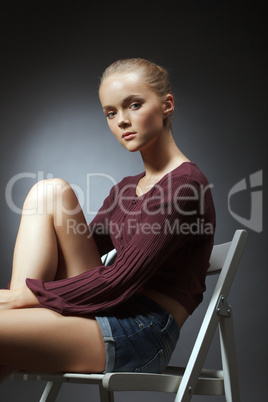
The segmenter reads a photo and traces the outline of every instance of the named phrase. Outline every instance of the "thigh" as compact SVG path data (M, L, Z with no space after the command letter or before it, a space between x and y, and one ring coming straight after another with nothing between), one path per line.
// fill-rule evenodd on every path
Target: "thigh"
M98 324L95 319L76 317L64 317L53 311L41 308L34 308L32 309L10 310L0 311L0 364L10 366L29 371L57 373L58 372L73 372L94 373L103 372L106 362L106 353L104 341Z
M26 198L14 253L12 275L10 288L13 289L25 286L25 278L43 279L45 281L52 281L56 279L62 279L78 275L93 267L101 265L101 259L94 240L89 231L82 209L74 192L70 185L61 179L40 181L31 190Z

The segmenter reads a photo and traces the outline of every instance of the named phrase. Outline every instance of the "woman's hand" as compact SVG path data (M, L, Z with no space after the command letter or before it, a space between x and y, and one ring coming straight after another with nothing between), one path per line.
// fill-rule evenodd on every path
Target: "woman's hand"
M38 299L37 298L29 288L25 287L24 288L8 290L0 290L0 310L16 309L33 307L39 305Z

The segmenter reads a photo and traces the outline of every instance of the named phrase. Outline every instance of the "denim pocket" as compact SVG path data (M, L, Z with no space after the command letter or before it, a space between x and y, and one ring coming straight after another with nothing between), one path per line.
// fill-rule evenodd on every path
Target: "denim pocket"
M134 372L138 372L143 373L141 372L150 373L162 373L166 366L163 349L162 351L162 349L154 356L155 357L148 362L144 366L136 368Z
M165 362L163 367L163 371L165 369L169 362L172 354L175 348L179 335L180 331L178 325L175 320L171 314L169 314L166 321L163 325L159 325L155 323L153 324L154 328L154 333L156 337L157 337L163 351L163 358Z
M165 325L161 330L162 333L164 334L168 332L169 331L174 319L172 315L170 314L169 313L166 324Z

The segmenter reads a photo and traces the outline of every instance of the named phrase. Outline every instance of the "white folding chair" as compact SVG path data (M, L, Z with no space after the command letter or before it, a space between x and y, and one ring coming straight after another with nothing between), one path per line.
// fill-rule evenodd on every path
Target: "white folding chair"
M247 231L237 229L231 242L214 246L210 260L210 267L207 275L220 274L211 298L186 368L178 367L168 367L163 374L137 373L79 374L68 373L55 375L48 375L19 372L12 375L9 379L22 380L37 380L48 381L45 389L39 402L54 402L63 383L99 384L101 402L114 402L113 391L155 391L172 393L176 394L173 402L189 402L194 394L205 395L225 395L226 402L240 402L239 388L232 311L231 307L228 303L227 298L247 240ZM222 369L216 370L202 369L206 357L217 327L219 327L222 364Z

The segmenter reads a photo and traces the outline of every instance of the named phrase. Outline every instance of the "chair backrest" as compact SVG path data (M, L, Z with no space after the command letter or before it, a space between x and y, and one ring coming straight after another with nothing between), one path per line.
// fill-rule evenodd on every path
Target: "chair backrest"
M210 266L207 272L207 276L212 275L220 273L224 264L225 260L231 244L231 240L230 242L224 243L218 245L214 245L210 258Z
M115 249L112 250L102 257L102 262L103 264L108 266L112 264L115 260L117 256L117 253Z
M221 296L222 297L227 298L234 278L238 268L240 260L242 256L247 239L247 232L244 230L236 230L236 231L231 242L221 244L217 245L214 245L211 255L210 260L210 266L207 275L220 274L211 299L210 303L212 311L215 306L213 303L215 301Z
M226 400L236 402L240 402L239 394L238 377L235 353L235 344L233 330L232 310L227 301L228 295L235 275L247 241L247 232L244 230L236 230L231 242L215 245L212 252L210 260L210 267L208 271L208 275L220 273L198 335L178 391L175 402L188 401L189 389L193 390L201 371L206 356L216 329L219 323L220 329L221 345L222 361ZM226 317L230 318L227 320L223 319Z

